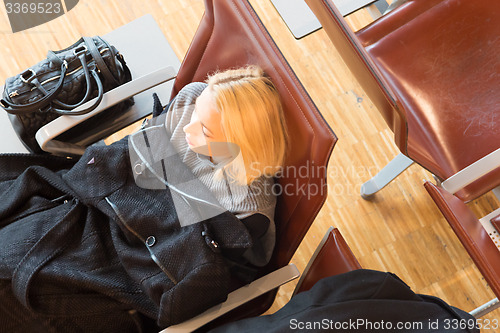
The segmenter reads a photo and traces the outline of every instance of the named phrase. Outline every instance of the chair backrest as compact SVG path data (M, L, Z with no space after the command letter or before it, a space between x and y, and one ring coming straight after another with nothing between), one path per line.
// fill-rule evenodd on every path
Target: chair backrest
M302 275L294 291L294 295L301 292L311 289L315 283L324 278L348 272L354 270L362 268L358 261L338 229L330 227L311 258Z
M288 264L327 197L326 168L331 152L337 139L294 73L249 3L245 0L205 0L205 11L200 24L181 66L174 86L173 95L177 94L182 87L191 82L205 80L208 73L219 70L253 64L261 66L276 86L281 98L290 135L290 142L283 175L277 179L284 194L279 195L275 216L277 238L275 252L269 264L263 269L262 274ZM310 171L306 177L294 176L294 170Z
M497 297L500 297L500 250L490 237L488 233L475 215L464 202L444 189L426 181L424 186L439 209L454 231Z
M351 71L370 99L380 112L388 125L394 133L396 143L402 152L406 152L407 130L407 124L405 114L398 106L397 99L394 93L389 86L381 73L366 51L358 38L334 4L332 0L305 0L318 19L344 61Z

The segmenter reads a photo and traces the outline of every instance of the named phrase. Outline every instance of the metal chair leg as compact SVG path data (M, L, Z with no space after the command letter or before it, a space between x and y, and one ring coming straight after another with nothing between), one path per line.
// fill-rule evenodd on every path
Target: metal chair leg
M500 186L497 187L492 190L492 191L497 199L500 201Z
M475 318L479 318L496 309L500 307L500 303L498 299L499 298L495 298L490 301L471 311L470 314L474 316Z
M407 168L414 163L413 161L401 153L392 160L378 173L373 178L366 182L361 186L361 195L364 199L368 199L377 192L388 184Z

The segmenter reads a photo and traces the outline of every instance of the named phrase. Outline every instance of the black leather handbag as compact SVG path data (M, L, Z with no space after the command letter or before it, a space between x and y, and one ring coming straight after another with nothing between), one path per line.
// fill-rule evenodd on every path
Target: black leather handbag
M82 38L68 48L58 51L49 51L46 59L29 68L23 72L6 80L2 98L0 104L8 113L12 124L16 132L26 147L32 152L38 153L42 152L35 138L35 134L41 127L62 115L82 115L94 110L100 103L105 92L131 80L131 74L122 55L115 48L99 36ZM110 117L127 109L134 103L132 97L100 113L97 117ZM96 97L98 98L90 106L82 110L74 111L77 107Z

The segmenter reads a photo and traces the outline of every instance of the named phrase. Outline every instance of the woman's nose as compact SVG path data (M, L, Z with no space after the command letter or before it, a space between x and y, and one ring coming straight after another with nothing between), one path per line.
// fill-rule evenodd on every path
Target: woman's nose
M192 120L192 121L183 127L183 131L187 134L187 133L194 134L198 134L202 132L202 126L200 121L196 120Z
M184 133L189 134L187 133L192 133L193 125L194 125L193 122L189 122L191 123L186 124L183 128Z

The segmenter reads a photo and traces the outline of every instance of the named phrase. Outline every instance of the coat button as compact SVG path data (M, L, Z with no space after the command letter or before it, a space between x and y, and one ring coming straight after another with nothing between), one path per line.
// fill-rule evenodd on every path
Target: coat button
M201 235L204 237L206 244L210 247L213 252L217 253L220 251L219 246L219 245L215 240L211 239L211 238L206 231L202 231Z
M145 244L149 247L153 246L155 244L156 240L154 236L150 236L146 238Z
M142 174L142 172L143 172L145 168L143 164L139 163L138 163L134 165L134 172L138 175Z

